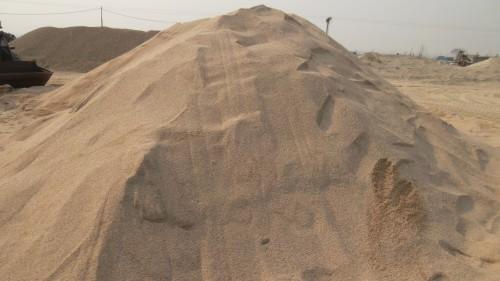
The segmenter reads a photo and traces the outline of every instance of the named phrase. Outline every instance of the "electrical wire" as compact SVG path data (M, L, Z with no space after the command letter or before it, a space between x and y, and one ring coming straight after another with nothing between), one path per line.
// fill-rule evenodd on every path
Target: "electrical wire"
M58 12L38 13L14 13L0 12L0 15L17 16L40 16L55 15L59 15L74 14L83 13L100 10L100 8L93 8L89 9L77 10L72 11Z
M101 10L99 6L98 8L94 8L78 10L61 12L34 13L18 13L0 12L0 15L17 16L38 16L59 15L74 14L81 13L92 12ZM170 24L177 23L174 21L167 21L147 18L134 16L114 11L107 9L102 9L103 12L110 14L142 21ZM1 3L4 0L0 0Z
M51 2L43 1L45 2L33 1L27 1L21 0L23 1L15 0L0 0L0 2L25 5L43 6L64 7L83 8L89 8L89 6L88 5L68 4L55 2Z
M491 27L471 27L463 26L445 25L427 24L406 22L388 21L387 20L354 18L334 17L333 21L343 21L359 23L383 25L400 27L423 28L427 28L445 30L477 32L496 33L500 33L500 29ZM0 12L0 15L17 16L39 16L60 15L84 13L88 12L97 11L102 8L93 8L70 11L60 12L34 13L16 13ZM141 21L170 24L177 23L174 21L168 21L135 16L107 9L103 9L103 12L119 16L133 19ZM13 2L37 5L42 5L42 2L30 1L0 0L0 2ZM67 4L51 2L44 4L51 6L62 6ZM320 19L316 16L314 17L306 17L310 19ZM168 14L163 16L169 16Z
M150 19L146 18L133 16L117 12L106 9L103 9L104 12L111 14L120 16L137 20L153 22L162 23L172 24L177 22L174 21L166 21L154 19Z

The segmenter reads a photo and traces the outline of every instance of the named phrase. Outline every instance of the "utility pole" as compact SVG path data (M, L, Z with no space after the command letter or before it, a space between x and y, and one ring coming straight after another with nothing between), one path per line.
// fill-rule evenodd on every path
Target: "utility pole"
M101 23L101 28L103 28L103 8L101 5L100 9Z
M418 55L420 58L423 57L425 50L425 46L423 45L422 44L419 50L419 55Z
M326 34L328 37L329 33L329 29L330 23L332 21L332 17L328 17L326 20L327 25L326 26Z

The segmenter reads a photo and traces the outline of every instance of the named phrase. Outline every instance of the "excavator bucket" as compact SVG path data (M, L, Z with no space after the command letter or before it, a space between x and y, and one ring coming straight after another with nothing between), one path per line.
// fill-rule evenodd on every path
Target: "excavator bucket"
M15 39L14 35L0 31L0 85L7 84L15 88L24 88L34 86L42 86L46 84L52 75L52 72L39 66L33 61L21 61L12 51L13 48L9 46L9 42ZM2 27L0 21L0 30Z
M4 61L0 63L0 85L4 84L8 84L14 88L25 88L35 86L42 86L46 84L51 77L53 73L48 70L38 66L34 61Z

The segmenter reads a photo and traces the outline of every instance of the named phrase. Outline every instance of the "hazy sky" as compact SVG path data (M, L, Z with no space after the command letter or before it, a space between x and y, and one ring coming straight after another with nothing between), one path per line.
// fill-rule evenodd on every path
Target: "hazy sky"
M120 0L89 0L85 1L69 0L0 0L0 16L5 30L20 35L38 27L47 26L61 27L79 25L96 26L100 24L99 11L90 11L83 13L65 15L21 16L5 15L5 13L43 13L73 11L102 6L110 11L143 18L154 19L165 22L150 22L126 18L108 12L104 13L105 26L145 30L154 29L159 30L168 27L170 22L186 21L204 17L209 17L232 11L242 7L250 7L263 4L303 16L322 28L326 17L333 15L334 19L331 36L351 50L389 52L418 52L421 46L425 46L426 55L447 54L454 48L464 48L473 53L478 52L492 55L500 53L500 0L371 0L277 0L261 1L239 0L211 0L203 1L185 0L181 1L159 0L142 0L138 1Z

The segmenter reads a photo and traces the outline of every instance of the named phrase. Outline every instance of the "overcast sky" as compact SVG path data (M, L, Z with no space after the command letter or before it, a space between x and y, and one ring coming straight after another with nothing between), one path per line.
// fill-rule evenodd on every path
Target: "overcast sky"
M232 11L242 7L250 7L263 4L303 16L324 29L326 17L333 16L334 20L331 36L351 50L364 51L375 51L389 53L399 52L403 53L412 51L416 53L424 45L427 55L448 54L453 48L464 48L473 53L477 52L493 55L500 53L500 0L371 0L277 0L261 1L239 0L184 0L180 1L160 0L104 0L100 1L92 0L0 0L0 18L6 31L20 35L36 28L44 26L54 26L59 27L80 25L95 26L100 24L99 10L75 14L43 16L21 16L5 15L5 13L46 13L72 11L95 8L101 6L110 11L137 17L157 20L165 22L151 22L122 17L108 12L104 13L105 26L149 30L161 30L169 26L171 22L179 22L214 16Z

